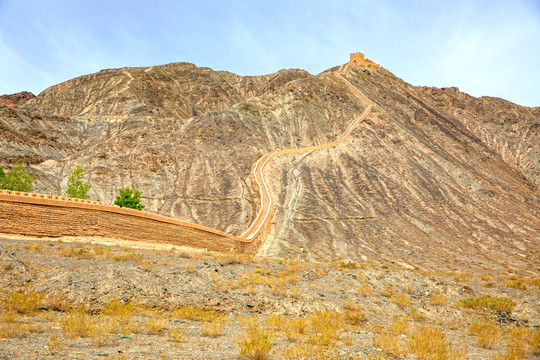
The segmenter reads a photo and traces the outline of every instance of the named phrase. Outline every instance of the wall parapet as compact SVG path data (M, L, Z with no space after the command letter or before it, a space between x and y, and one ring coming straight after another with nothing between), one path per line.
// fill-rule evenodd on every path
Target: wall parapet
M165 243L175 245L209 249L217 251L234 251L248 253L256 253L260 239L247 240L217 230L167 217L131 209L108 205L95 201L70 198L59 196L21 192L5 190L0 190L0 233L6 233L33 236L49 236L53 237L68 236L94 236L155 243Z

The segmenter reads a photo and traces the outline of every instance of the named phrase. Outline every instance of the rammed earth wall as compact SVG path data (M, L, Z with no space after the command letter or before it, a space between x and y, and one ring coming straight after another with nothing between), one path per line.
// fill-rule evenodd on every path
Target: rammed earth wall
M259 245L258 238L253 241L249 241L211 229L170 218L135 210L106 205L98 202L47 195L16 192L0 190L0 233L16 234L34 236L48 236L52 237L69 236L102 237L156 243L165 243L174 245L208 249L218 251L232 251L250 253L255 253Z

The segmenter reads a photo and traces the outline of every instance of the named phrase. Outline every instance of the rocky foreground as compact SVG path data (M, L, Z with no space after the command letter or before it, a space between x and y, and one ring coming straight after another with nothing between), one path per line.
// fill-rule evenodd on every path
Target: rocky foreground
M313 262L294 259L251 258L240 255L196 252L179 249L155 249L95 245L96 239L17 239L2 237L0 241L0 359L329 359L532 359L540 357L540 279L413 270L397 267L372 267L349 261Z

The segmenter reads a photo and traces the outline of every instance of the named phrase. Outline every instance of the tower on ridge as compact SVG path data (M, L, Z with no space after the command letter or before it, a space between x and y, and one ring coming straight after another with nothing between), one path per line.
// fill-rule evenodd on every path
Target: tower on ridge
M351 53L350 56L350 62L349 60L350 65L369 65L377 67L380 67L380 65L376 63L369 59L366 59L363 53L359 52L355 52L357 53Z

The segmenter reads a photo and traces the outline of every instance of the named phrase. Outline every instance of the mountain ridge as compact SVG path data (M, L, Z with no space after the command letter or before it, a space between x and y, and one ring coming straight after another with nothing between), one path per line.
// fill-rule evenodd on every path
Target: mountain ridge
M272 195L279 205L271 226L266 254L280 256L304 256L315 259L344 258L381 264L397 263L432 267L436 266L426 253L438 254L442 250L428 244L435 239L443 246L448 269L467 267L480 269L488 264L500 271L537 270L537 242L539 149L537 132L540 108L526 108L484 98L475 98L456 90L413 87L382 68L352 66L346 78L376 104L372 113L347 143L320 152L291 156L274 162L267 170ZM93 85L85 85L43 95L10 112L1 110L0 127L12 130L13 136L0 156L0 163L8 164L20 157L27 160L41 180L41 191L60 190L71 165L83 164L94 187L91 197L109 203L117 187L131 185L141 189L150 211L235 234L241 233L258 212L258 194L249 173L258 156L269 151L328 143L344 130L349 121L363 111L363 106L328 72L313 76L305 72L283 70L278 79L241 77L180 65L187 73L176 79L174 69L151 67L135 71L134 79L116 68L117 80L111 80L113 97L91 102ZM164 83L204 79L187 90L184 110L174 110L171 102L181 88L157 86ZM65 148L48 141L52 132L67 134ZM488 249L498 243L507 259L502 259ZM63 104L78 91L82 105ZM43 138L42 143L23 145L26 137ZM505 268L508 258L515 259L512 270ZM467 253L472 241L479 245ZM505 213L505 208L511 208L514 216ZM491 258L485 261L486 250Z

